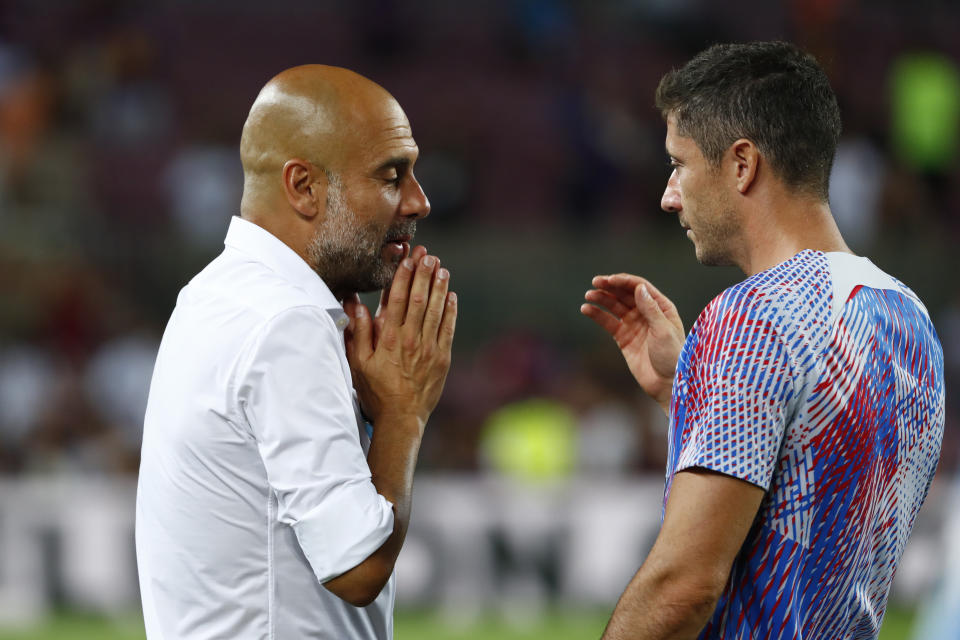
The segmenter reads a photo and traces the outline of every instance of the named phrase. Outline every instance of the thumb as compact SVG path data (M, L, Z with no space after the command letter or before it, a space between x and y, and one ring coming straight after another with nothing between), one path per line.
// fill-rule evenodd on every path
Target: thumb
M348 310L351 314L350 337L346 342L348 359L352 362L356 360L365 361L371 356L373 351L371 326L372 322L367 308L363 303L351 304Z
M640 313L652 330L666 320L664 313L652 296L646 284L642 283L635 288L634 293L637 308Z

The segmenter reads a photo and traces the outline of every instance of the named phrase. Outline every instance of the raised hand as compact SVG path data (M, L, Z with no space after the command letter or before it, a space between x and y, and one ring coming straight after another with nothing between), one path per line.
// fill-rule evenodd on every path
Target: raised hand
M389 300L389 296L392 285L392 283L381 291L379 302L374 318L374 323L373 344L376 345L385 318L384 313ZM422 245L418 245L411 250L408 255L413 261L415 265L419 263L420 259L427 255L427 248Z
M682 322L672 302L645 279L638 276L622 274L595 276L592 281L593 289L586 291L585 298L589 304L581 305L581 313L590 318L614 338L624 357L631 372L642 388L668 413L674 375L684 339L684 331Z
M378 317L374 320L365 306L357 299L348 300L344 307L352 319L346 342L348 358L361 404L366 414L376 423L385 412L397 417L416 418L421 431L440 397L450 365L452 341L455 329L457 311L456 294L448 291L450 275L435 256L425 255L425 249L418 247L399 266L389 291L382 300Z

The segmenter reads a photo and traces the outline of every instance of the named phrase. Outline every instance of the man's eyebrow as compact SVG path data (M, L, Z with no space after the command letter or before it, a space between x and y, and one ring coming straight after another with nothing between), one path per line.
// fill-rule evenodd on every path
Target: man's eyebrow
M377 167L375 171L378 172L393 168L399 170L408 168L412 162L408 157L396 156L388 159Z

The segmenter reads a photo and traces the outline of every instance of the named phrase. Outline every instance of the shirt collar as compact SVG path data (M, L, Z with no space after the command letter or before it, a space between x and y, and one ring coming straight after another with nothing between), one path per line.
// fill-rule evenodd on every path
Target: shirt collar
M305 290L320 306L329 311L338 327L342 329L345 324L346 315L341 304L334 296L326 284L297 253L270 232L256 224L236 216L232 216L224 244L245 254L266 266L287 280Z

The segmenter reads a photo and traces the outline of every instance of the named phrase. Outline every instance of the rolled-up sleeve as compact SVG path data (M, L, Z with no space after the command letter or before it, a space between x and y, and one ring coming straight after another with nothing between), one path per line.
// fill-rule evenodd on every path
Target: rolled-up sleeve
M302 549L320 583L328 581L358 565L380 547L393 532L393 506L376 492L360 441L350 387L341 360L341 337L329 314L321 308L304 306L286 310L267 321L241 354L237 374L238 408L257 442L270 486L278 498L278 520L293 527Z

